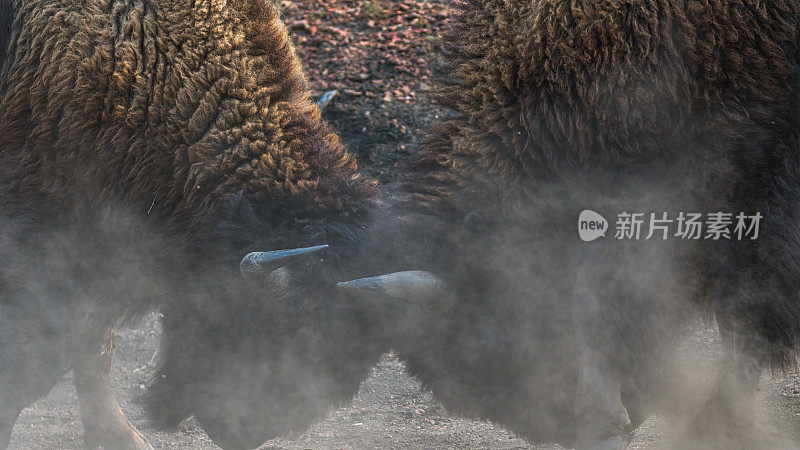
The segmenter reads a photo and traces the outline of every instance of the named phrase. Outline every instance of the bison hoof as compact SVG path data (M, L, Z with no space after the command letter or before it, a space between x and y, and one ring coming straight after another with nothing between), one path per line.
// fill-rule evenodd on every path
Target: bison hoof
M630 445L633 440L635 436L635 431L631 431L622 436L623 437L624 448L626 448Z
M608 449L622 449L626 448L630 440L629 436L624 433L628 432L632 432L632 424L627 411L620 402L610 413L589 414L585 414L582 421L579 424L577 432L576 447L580 449L591 449L595 450Z

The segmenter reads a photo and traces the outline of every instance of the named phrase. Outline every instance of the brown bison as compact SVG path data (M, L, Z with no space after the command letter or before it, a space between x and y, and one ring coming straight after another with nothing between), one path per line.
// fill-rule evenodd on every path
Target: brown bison
M452 411L493 419L534 441L556 441L581 447L622 448L626 435L663 402L671 352L687 322L712 308L728 345L728 357L696 428L700 437L718 445L756 446L750 424L756 382L763 366L792 363L797 342L797 201L796 110L798 2L590 1L472 1L463 5L460 25L451 38L453 67L441 99L457 113L437 126L411 166L407 197L384 216L373 185L320 120L274 7L260 0L208 1L121 0L108 2L17 1L0 88L0 259L0 438L6 440L20 409L46 392L69 367L74 369L89 445L144 447L147 441L126 422L111 394L107 368L114 348L110 327L156 307L164 313L162 363L146 399L151 417L169 427L194 414L215 441L229 447L253 446L277 434L302 428L336 402L348 399L377 356L391 344ZM669 239L579 241L574 225L582 209L593 209L612 219L620 212L759 212L764 215L758 239L717 241ZM413 271L343 283L341 287L425 300L420 303L366 301L331 287L334 280L376 269L416 269L421 267L442 275ZM247 252L300 247L275 254Z
M798 150L798 43L800 2L794 0L721 2L657 0L564 1L470 0L462 5L459 24L450 36L450 75L441 91L441 101L455 113L435 127L411 166L406 198L393 209L401 225L377 241L403 243L387 250L384 271L421 266L442 276L455 302L449 311L411 317L393 330L399 355L451 411L497 421L533 441L554 441L583 448L623 448L628 433L671 397L664 383L674 376L671 356L686 324L713 310L728 350L715 387L694 424L692 445L759 448L753 423L756 386L763 367L783 368L794 363L800 329L800 154ZM599 240L584 243L577 234L578 213L589 208L614 222L625 213L667 214L673 223L668 236L615 239L613 231ZM757 237L721 239L682 239L676 235L680 212L763 215ZM379 290L383 276L342 283L345 288Z
M156 307L164 313L161 364L146 398L149 414L159 425L170 426L193 414L215 442L228 447L252 447L276 435L304 427L334 404L349 398L387 344L361 338L380 334L380 318L334 287L337 277L351 276L348 262L356 255L376 201L377 183L359 172L355 159L320 118L290 41L273 4L264 0L120 0L104 1L8 0L0 2L4 62L0 87L0 403L0 447L6 446L19 411L46 393L67 370L73 369L88 447L147 448L148 442L122 415L109 380L114 326L130 322Z

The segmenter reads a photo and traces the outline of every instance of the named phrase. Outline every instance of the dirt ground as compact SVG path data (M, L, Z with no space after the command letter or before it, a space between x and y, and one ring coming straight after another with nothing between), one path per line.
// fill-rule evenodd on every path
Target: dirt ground
M446 112L431 103L432 80L442 71L441 34L451 20L448 2L310 0L282 1L283 14L307 68L315 95L334 88L341 92L325 111L325 116L352 151L357 152L366 170L391 187L397 179L397 164L415 148L427 128ZM534 447L496 424L451 416L418 381L407 376L402 362L390 353L382 358L351 403L335 411L303 433L267 442L263 448L499 448L554 448ZM177 432L156 431L148 425L137 400L152 372L160 330L155 312L135 328L119 331L117 356L113 369L116 388L127 416L149 439L155 448L216 448L192 419L185 421ZM58 448L67 449L82 447L82 431L71 373L66 376L48 395L25 410L15 426L10 449ZM762 381L759 424L768 432L787 439L779 448L800 448L800 423L800 378L796 374L774 378L766 374ZM719 359L719 337L714 330L700 329L686 343L684 365L697 369L698 393L710 383ZM669 448L669 435L680 426L661 416L647 420L637 432L631 448ZM699 393L693 400L699 405L704 396Z
M478 448L504 449L531 448L560 448L556 446L533 446L501 427L487 422L451 416L420 383L406 374L402 362L390 353L383 357L362 385L352 403L330 412L328 416L301 434L268 441L262 448L289 449L335 449ZM126 415L148 437L155 448L216 448L192 419L185 421L176 432L156 431L148 425L137 399L154 369L152 361L160 332L156 314L151 314L137 328L120 331L118 338L118 351L113 370L115 385ZM74 449L82 447L82 430L72 378L70 373L48 395L25 410L16 424L9 449ZM796 375L774 378L767 374L762 379L759 425L767 432L785 439L776 448L800 448L800 378ZM714 330L701 329L690 338L683 351L685 366L697 369L699 390L711 382L720 354L718 334ZM664 417L654 417L647 420L637 432L631 447L653 449L669 447L670 431L681 426ZM702 402L703 394L694 397L697 404Z

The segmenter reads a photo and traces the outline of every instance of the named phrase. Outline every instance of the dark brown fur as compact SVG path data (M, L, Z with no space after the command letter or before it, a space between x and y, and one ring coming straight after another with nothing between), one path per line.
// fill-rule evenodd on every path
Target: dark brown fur
M344 150L337 138L321 120L316 106L309 100L307 84L289 38L271 6L258 1L245 1L225 7L199 3L194 10L182 3L117 2L106 12L97 6L75 4L72 10L59 3L26 2L20 12L14 65L8 71L2 111L3 157L8 187L3 194L15 198L43 194L50 203L42 207L83 207L86 203L123 202L139 211L148 211L173 229L185 233L214 214L226 196L243 190L253 202L268 202L280 197L299 196L310 199L322 209L355 210L374 193L374 182L358 173L355 158ZM27 20L35 13L50 20ZM97 16L84 19L84 10Z
M460 298L451 312L418 320L423 323L400 330L410 334L397 349L409 366L454 411L498 420L533 440L556 440L572 445L589 445L579 424L595 405L580 406L578 364L596 354L622 384L621 396L634 427L663 401L663 384L671 375L668 354L688 321L713 308L727 341L735 331L739 347L727 358L790 365L797 349L800 303L797 299L800 243L796 222L800 192L797 128L799 3L795 1L533 1L470 0L463 4L458 24L450 35L450 76L441 87L441 102L456 113L436 126L411 165L408 195L395 212L407 218L406 240L391 254L444 275ZM720 242L627 242L613 240L615 215L622 212L688 211L765 213L759 240ZM578 241L575 224L582 208L602 212L611 223L605 239L591 244ZM727 367L735 382L724 377L710 403L722 404L737 397L726 383L748 385L741 397L755 393L750 369ZM740 438L751 429L738 416L721 428ZM740 414L729 406L706 411L705 418Z
M321 118L276 7L264 0L206 1L172 0L58 1L17 1L12 31L9 57L0 88L0 253L5 261L0 272L1 313L23 325L0 337L0 351L14 364L2 365L0 445L14 422L5 420L46 392L71 364L88 365L105 346L109 326L138 317L155 307L165 312L163 362L149 400L150 414L163 424L171 424L200 411L212 437L233 446L252 445L323 415L329 403L348 398L380 352L368 351L358 363L342 365L328 345L347 353L349 345L364 346L347 336L347 345L339 347L333 331L325 345L316 344L308 329L314 316L318 329L342 327L341 339L369 323L323 290L345 269L345 258L356 253L378 189L374 180L360 174L356 161ZM280 249L330 243L325 259L295 270L304 287L282 307L259 286L244 283L238 273L238 262L248 251ZM132 436L111 397L106 365L99 384L80 379L88 445L141 446L141 436ZM334 384L313 403L284 362L295 351L312 361L299 367L313 372L316 363L350 382ZM297 411L281 418L247 408L274 408L282 401L290 401ZM86 422L108 414L109 432ZM271 347L289 341L298 348ZM14 359L21 352L38 358ZM218 354L221 345L233 353ZM223 391L233 385L238 392Z
M787 123L794 97L795 5L787 1L760 5L749 2L701 2L641 1L580 2L538 1L507 5L484 2L467 2L456 29L450 34L451 78L441 86L441 102L458 113L458 117L438 124L417 163L417 202L425 204L425 189L432 189L432 202L452 204L461 210L475 209L475 196L492 199L501 194L533 195L537 183L602 165L628 164L656 159L674 160L685 150L670 145L676 136L696 138L712 127L733 127L748 119L755 125L781 117ZM728 138L737 138L744 132L733 128ZM757 116L747 119L743 116L757 108ZM729 156L720 148L715 156L721 158ZM494 201L477 199L481 207ZM486 186L486 196L478 190Z

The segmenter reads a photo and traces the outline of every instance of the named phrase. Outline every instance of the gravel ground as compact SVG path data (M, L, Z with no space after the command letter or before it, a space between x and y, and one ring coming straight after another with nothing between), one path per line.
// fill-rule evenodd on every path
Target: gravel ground
M328 416L300 435L283 437L266 443L263 448L309 449L326 448L480 448L505 449L528 448L560 448L551 446L533 446L503 428L486 422L451 416L420 383L406 374L402 362L390 353L384 356L362 384L352 403L330 412ZM152 357L157 347L159 332L157 317L153 314L144 320L137 328L120 331L118 338L118 350L113 371L117 391L127 416L148 437L155 448L216 448L192 419L185 421L177 432L157 431L148 426L137 398L144 391L144 384L153 371ZM25 410L16 425L11 440L10 449L77 448L82 447L82 432L72 378L70 373L48 395ZM762 379L760 426L769 432L785 439L775 448L800 448L800 378L795 374L774 378L767 374ZM714 330L701 329L691 337L684 349L684 365L697 370L697 390L705 389L710 382L719 357L719 338ZM637 432L632 448L669 448L669 429L679 427L663 417L654 417L645 422ZM701 391L695 397L695 404L702 400Z

